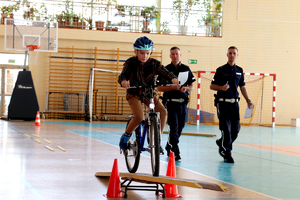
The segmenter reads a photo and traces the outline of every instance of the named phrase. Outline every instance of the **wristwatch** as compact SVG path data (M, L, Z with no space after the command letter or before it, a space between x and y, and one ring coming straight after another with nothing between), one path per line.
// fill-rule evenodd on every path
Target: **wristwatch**
M246 99L247 103L251 102L251 99L247 99L247 101Z

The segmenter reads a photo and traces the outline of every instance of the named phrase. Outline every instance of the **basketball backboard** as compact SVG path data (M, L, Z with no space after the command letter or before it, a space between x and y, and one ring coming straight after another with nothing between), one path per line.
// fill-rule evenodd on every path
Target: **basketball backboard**
M39 45L40 47L39 49L35 49L35 51L53 52L57 52L58 44L58 26L56 22L36 21L25 20L21 20L6 18L5 21L5 50L20 50L26 51L28 45Z

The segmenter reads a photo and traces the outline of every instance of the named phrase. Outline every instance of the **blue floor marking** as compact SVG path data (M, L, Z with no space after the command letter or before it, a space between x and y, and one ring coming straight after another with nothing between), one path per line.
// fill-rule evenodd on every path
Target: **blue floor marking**
M300 192L299 187L300 181L297 175L300 170L300 157L293 156L257 149L240 146L235 144L295 145L300 145L300 129L290 128L248 127L243 127L233 148L233 156L236 162L235 164L224 163L222 158L218 154L215 142L216 138L206 137L188 136L182 135L180 139L180 145L182 161L175 164L178 166L193 171L245 188L278 198L300 198ZM71 130L72 132L117 146L121 135L123 131L100 131L78 130ZM127 124L113 123L95 123L53 122L57 124L93 127L119 128L124 129ZM183 132L198 132L214 134L220 136L218 126L199 126L187 125ZM163 133L162 141L163 148L167 140L167 135ZM160 159L167 162L167 158L165 154Z
M15 129L10 126L8 126L9 128L23 135L25 134ZM29 139L33 140L34 139L30 137Z

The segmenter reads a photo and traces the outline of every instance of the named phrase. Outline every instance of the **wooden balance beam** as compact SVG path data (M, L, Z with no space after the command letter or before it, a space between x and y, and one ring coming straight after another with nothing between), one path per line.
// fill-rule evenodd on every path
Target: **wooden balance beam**
M155 184L170 184L184 186L202 189L207 189L216 191L225 192L227 191L225 187L223 185L194 180L187 179L183 179L165 176L153 176L149 174L135 173L119 173L119 177L130 179L133 181L137 182ZM94 176L101 177L109 177L111 176L111 172L97 172Z

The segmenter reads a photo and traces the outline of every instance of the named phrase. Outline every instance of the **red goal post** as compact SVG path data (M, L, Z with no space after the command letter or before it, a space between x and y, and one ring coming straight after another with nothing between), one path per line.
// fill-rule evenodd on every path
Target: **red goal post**
M248 94L249 98L251 99L255 106L252 117L250 118L244 118L245 113L247 105L239 90L241 99L240 104L240 117L241 125L255 125L268 126L275 127L275 108L276 86L276 74L260 73L244 73L245 81ZM194 75L198 82L197 86L197 90L193 90L190 95L190 101L188 107L188 115L187 119L188 123L200 125L201 122L208 125L217 125L218 121L216 109L214 105L214 95L217 91L210 90L210 85L213 77L216 71L193 71Z

